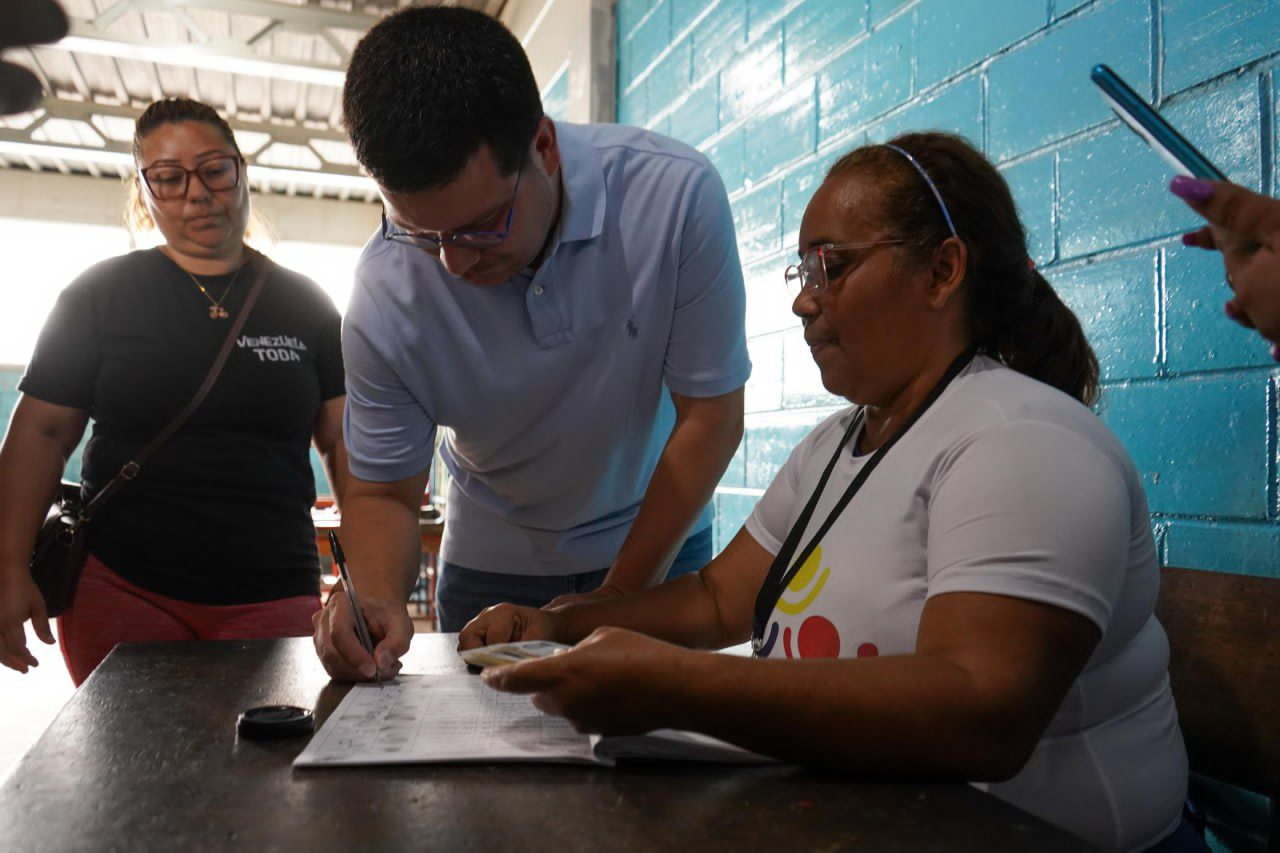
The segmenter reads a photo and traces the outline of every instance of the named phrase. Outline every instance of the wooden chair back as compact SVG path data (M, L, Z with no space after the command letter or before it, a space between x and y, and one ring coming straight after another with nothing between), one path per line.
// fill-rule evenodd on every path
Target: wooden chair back
M1192 771L1264 794L1271 799L1269 848L1274 851L1280 843L1280 645L1280 579L1164 567L1157 613L1168 635L1171 649L1170 678Z

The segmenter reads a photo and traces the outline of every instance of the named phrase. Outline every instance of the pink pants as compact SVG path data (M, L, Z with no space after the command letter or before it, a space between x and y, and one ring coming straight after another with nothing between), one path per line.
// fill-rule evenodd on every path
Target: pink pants
M300 596L250 604L225 606L196 604L167 597L132 585L90 554L72 607L56 620L61 649L73 681L78 687L116 644L124 642L161 642L190 640L245 639L312 635L312 615L321 608L319 596Z

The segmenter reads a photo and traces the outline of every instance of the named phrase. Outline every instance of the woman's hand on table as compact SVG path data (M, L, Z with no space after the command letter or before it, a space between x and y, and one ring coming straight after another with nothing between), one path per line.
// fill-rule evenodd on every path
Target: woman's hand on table
M592 591L583 593L561 595L552 600L541 609L549 611L555 611L572 606L614 600L626 597L628 593L624 590L611 584L607 583Z
M24 624L29 619L37 636L47 645L55 642L50 626L43 598L26 567L12 571L0 568L0 664L25 674L30 667L38 666L38 661L27 647Z
M554 612L504 603L487 608L470 621L459 634L458 651L500 643L530 640L547 640L566 642L561 636L561 618Z
M359 641L348 596L338 586L329 597L324 607L313 616L314 633L313 638L318 657L332 678L341 681L358 681L381 680L394 677L401 669L400 659L408 650L414 627L407 608L403 603L375 597L360 596L363 615L375 645L374 654L370 657Z
M679 687L681 663L695 652L631 631L610 627L598 629L571 650L544 658L484 669L482 676L487 685L504 692L530 694L534 705L543 712L567 718L580 732L615 734L641 733L673 724L670 694L666 687Z

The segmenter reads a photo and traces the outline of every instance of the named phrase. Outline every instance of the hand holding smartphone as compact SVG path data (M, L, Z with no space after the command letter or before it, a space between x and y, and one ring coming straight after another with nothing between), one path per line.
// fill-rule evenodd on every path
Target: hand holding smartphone
M1165 120L1112 70L1106 64L1098 64L1091 70L1091 78L1115 113L1160 156L1181 175L1215 181L1228 181L1227 177Z

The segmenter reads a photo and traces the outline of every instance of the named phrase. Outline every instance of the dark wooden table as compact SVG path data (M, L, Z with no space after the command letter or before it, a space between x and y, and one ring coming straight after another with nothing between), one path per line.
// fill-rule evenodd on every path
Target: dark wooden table
M307 738L270 742L237 740L234 717L244 707L278 702L313 707L322 722L349 688L329 683L307 639L292 640L119 646L83 685L0 790L0 847L4 850L609 850L736 850L1054 851L1083 849L1083 843L994 798L961 784L864 784L783 766L742 768L678 765L623 766L615 769L552 765L452 765L292 770L291 763ZM405 671L434 672L459 669L451 634L416 637Z

